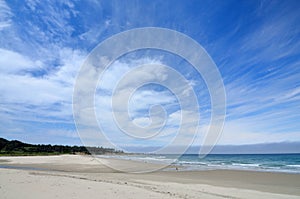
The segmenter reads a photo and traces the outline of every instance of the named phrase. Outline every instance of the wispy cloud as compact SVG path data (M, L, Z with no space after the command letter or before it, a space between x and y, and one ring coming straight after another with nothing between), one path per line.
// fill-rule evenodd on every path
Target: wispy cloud
M63 134L71 140L78 143L72 116L72 98L74 82L81 65L91 49L103 40L116 33L132 28L148 26L156 26L170 28L183 32L202 44L219 67L224 81L227 97L227 121L218 144L224 144L293 141L299 141L300 128L299 124L300 116L300 87L299 76L300 72L299 3L279 1L249 2L224 2L217 4L209 2L197 3L172 2L172 10L169 2L153 3L112 2L88 1L83 3L68 1L60 2L27 0L15 3L0 1L0 80L0 102L1 134L13 137L17 135L30 141L36 135L45 135L45 140L60 142L63 138ZM131 60L115 62L107 71L98 90L96 101L98 116L102 121L112 140L129 145L157 145L166 143L174 137L181 117L187 117L186 124L181 124L187 131L181 138L183 142L193 136L194 114L200 114L199 135L195 141L195 145L201 144L209 123L210 113L210 97L204 81L189 67L177 58L150 57L146 54ZM169 78L168 73L160 68L148 70L136 70L134 75L123 81L115 95L115 108L121 113L129 108L131 122L145 127L150 123L149 108L159 103L166 109L166 114L157 114L157 121L167 119L166 128L154 142L139 142L123 137L111 118L110 97L115 84L135 66L144 64L170 64L187 78L187 85L179 85L176 81L171 83L179 92L189 94L189 85L196 93L201 106L194 109L179 110L177 99L170 91L151 86L142 87L136 91L125 108L123 99L127 92L139 79L133 76L137 76L146 81L152 79L163 81ZM85 115L87 124L90 119L89 115ZM238 9L229 9L236 5ZM83 85L87 90L90 85Z
M4 0L1 0L0 3L0 31L2 31L4 29L9 28L7 27L11 26L12 21L11 18L13 15L9 7Z

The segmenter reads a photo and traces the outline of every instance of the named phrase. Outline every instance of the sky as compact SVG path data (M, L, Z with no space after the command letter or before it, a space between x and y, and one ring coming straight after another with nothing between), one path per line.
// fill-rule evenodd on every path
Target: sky
M73 92L76 79L82 65L91 51L101 42L118 33L135 28L152 27L168 28L183 33L196 41L204 48L216 65L221 75L226 93L226 119L222 133L218 140L217 145L245 145L263 143L281 143L300 142L300 4L298 0L274 1L234 1L228 0L204 1L98 1L94 0L80 1L38 1L32 0L22 1L0 1L0 136L9 139L16 139L31 143L43 143L77 145L82 145L82 133L78 134L75 125L72 108ZM176 136L176 128L181 125L187 130L180 140L190 139L192 135L189 130L194 124L195 116L200 115L199 132L192 145L197 146L201 144L209 124L211 104L209 93L201 75L197 74L191 65L179 57L171 53L154 50L146 50L127 54L115 61L106 72L97 88L95 102L97 121L103 124L105 133L109 140L119 147L159 147L168 143ZM149 126L149 107L159 104L164 108L164 114L159 117L158 124L163 117L166 121L162 134L151 140L134 140L121 133L110 116L113 110L108 107L112 89L126 72L136 69L131 80L136 78L142 80L153 79L164 81L165 68L146 68L140 71L135 66L148 63L170 65L187 79L187 85L194 90L200 108L181 110L175 95L166 88L155 84L150 84L139 87L124 108L122 92L117 96L114 108L128 110L131 121L140 126ZM173 87L177 87L180 92L188 91L186 87L179 88L176 81L170 81ZM134 81L126 81L123 86L123 90L130 88ZM180 117L188 118L184 124L180 124ZM89 118L85 117L87 126ZM129 123L124 119L123 124Z

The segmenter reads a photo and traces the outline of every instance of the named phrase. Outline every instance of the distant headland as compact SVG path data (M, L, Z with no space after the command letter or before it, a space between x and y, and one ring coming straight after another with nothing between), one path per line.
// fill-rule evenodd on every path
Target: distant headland
M71 154L84 154L88 155L92 153L93 154L119 154L124 152L110 148L98 147L72 146L64 145L37 144L32 144L24 143L20 141L16 140L12 140L10 141L3 138L0 138L0 156L6 156L11 155L15 156L36 155L50 155Z

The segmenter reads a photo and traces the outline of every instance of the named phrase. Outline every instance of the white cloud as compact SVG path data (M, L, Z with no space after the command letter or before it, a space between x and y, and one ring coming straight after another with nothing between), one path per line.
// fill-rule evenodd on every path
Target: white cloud
M277 133L271 130L269 132L268 129L258 129L254 130L253 127L253 122L242 121L236 122L238 121L231 121L233 122L229 122L225 123L224 130L222 134L218 143L218 145L237 145L250 144L263 143L284 142L291 141L289 142L299 141L300 139L300 132L294 131L277 132Z
M7 28L11 26L12 21L11 18L13 15L9 7L4 0L0 0L0 31Z
M125 62L114 62L102 77L100 84L100 88L97 92L96 99L96 114L103 131L112 142L121 145L125 143L128 145L143 145L147 146L154 145L166 145L174 139L178 132L179 126L183 127L176 144L183 144L190 143L195 134L195 128L197 127L199 118L198 111L198 106L194 109L189 106L193 104L191 98L189 98L191 84L187 81L183 82L179 79L171 72L154 64L164 64L157 59L147 59L129 60ZM157 82L163 85L168 85L176 93L186 97L180 97L185 101L181 101L182 107L180 107L174 94L166 90L138 89L142 84L151 82ZM93 121L93 114L92 113L85 116L81 113L85 124L89 124L94 127L93 122L89 123L87 120ZM135 139L120 131L119 126L129 134L139 137L155 136L148 139ZM112 90L114 90L114 97L112 107L111 106L111 98ZM116 111L117 120L113 119L112 111ZM148 66L139 68L138 65L145 65L145 63L152 63ZM155 105L161 105L164 111ZM114 87L119 84L117 88Z
M54 117L58 120L72 117L72 99L73 87L77 73L86 54L80 51L66 48L60 50L61 60L61 65L55 70L42 76L37 75L33 75L29 72L23 72L28 70L32 72L42 70L46 67L42 60L38 60L36 61L15 52L1 49L0 67L1 71L0 78L5 83L0 85L1 98L2 106L6 107L8 113L15 114L15 117L22 120L18 115L22 114L29 117L40 116L46 120L47 117ZM13 118L7 116L6 118ZM25 120L29 118L24 118Z
M42 67L42 63L39 61L34 61L27 57L19 53L9 50L0 48L0 72L3 74L14 73L18 73L34 69L38 69Z
M141 127L146 127L150 125L151 123L151 119L148 117L138 117L140 118L136 118L131 121L136 125L140 126Z

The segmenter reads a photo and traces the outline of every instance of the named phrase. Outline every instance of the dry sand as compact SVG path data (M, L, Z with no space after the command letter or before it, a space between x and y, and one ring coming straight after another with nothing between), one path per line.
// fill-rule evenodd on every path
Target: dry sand
M295 174L260 172L223 170L207 171L160 171L143 174L135 174L115 171L89 156L67 155L61 156L45 156L23 157L0 157L0 167L12 166L16 169L0 168L0 198L28 198L32 199L37 198L131 198L300 198L300 174ZM147 168L151 169L154 165L146 163L123 160L106 159L102 159L102 162L114 165L121 165L123 170L134 168Z

